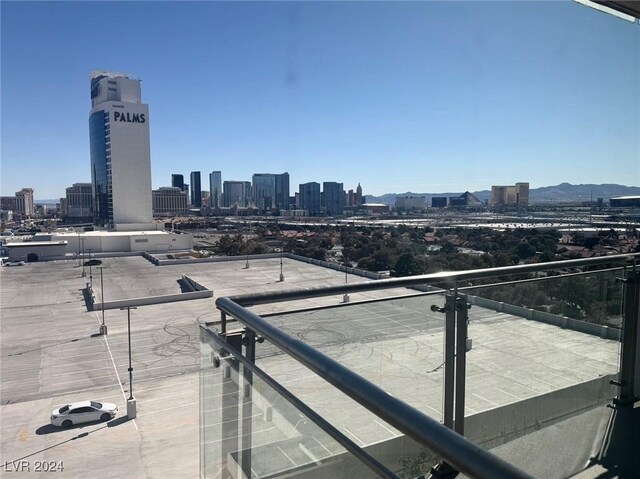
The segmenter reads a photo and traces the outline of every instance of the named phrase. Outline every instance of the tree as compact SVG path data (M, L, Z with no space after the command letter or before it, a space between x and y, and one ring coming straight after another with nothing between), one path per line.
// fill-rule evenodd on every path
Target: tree
M404 253L399 257L394 266L394 276L400 277L418 275L425 273L427 269L427 265L423 258L415 256L410 253Z

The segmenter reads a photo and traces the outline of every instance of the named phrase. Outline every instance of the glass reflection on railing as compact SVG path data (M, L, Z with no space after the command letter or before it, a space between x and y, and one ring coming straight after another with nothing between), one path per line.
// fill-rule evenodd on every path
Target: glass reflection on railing
M201 405L201 477L209 478L306 477L342 477L352 479L367 479L379 476L347 450L292 403L257 374L258 368L250 367L225 345L220 337L215 338L202 332ZM359 431L355 429L350 438L359 447L357 435Z
M611 401L616 392L610 381L616 378L619 370L620 330L622 307L622 283L616 280L625 274L623 270L608 270L565 276L536 277L531 281L517 280L516 284L496 284L486 287L466 288L461 292L469 305L466 360L465 409L465 436L485 448L492 448L565 420ZM533 461L519 462L513 463L536 476L541 471L528 469Z

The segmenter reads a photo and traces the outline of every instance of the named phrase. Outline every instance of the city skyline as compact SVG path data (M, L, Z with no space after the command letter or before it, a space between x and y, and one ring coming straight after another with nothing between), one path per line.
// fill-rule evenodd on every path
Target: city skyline
M523 180L535 187L563 183L614 183L632 186L640 185L640 118L639 35L638 26L572 2L524 3L292 4L140 4L2 3L2 195L10 195L27 185L34 188L37 199L58 199L72 183L89 181L86 76L91 69L102 68L132 72L144 82L145 100L150 104L152 189L170 185L169 178L179 164L184 172L221 170L226 178L247 179L256 171L290 171L292 186L312 182L338 181L350 186L362 183L370 195L400 192L479 190ZM97 48L101 38L91 34L97 17L106 25L119 24L109 37L110 48ZM45 104L52 115L34 115ZM171 42L165 33L172 30L178 40ZM55 32L57 43L45 40ZM143 25L133 19L147 16Z

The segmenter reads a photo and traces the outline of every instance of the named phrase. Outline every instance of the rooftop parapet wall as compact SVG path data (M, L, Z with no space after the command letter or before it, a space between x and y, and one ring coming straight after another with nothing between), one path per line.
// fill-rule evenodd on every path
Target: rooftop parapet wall
M167 303L197 299L212 298L214 295L213 291L206 288L187 276L183 274L181 278L181 282L189 291L174 294L122 299L113 301L98 301L92 288L90 283L86 284L87 300L87 306L88 310L100 310L117 309L129 306L140 306Z

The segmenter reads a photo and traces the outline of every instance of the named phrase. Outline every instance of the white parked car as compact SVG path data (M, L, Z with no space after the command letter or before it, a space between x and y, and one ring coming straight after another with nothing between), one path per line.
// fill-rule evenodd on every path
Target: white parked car
M13 266L24 266L26 262L22 261L12 261L4 263L4 266L10 267Z
M83 401L69 404L53 410L50 420L52 425L62 427L69 427L76 424L102 420L105 421L115 417L118 410L117 405L110 403L102 403L95 401Z

